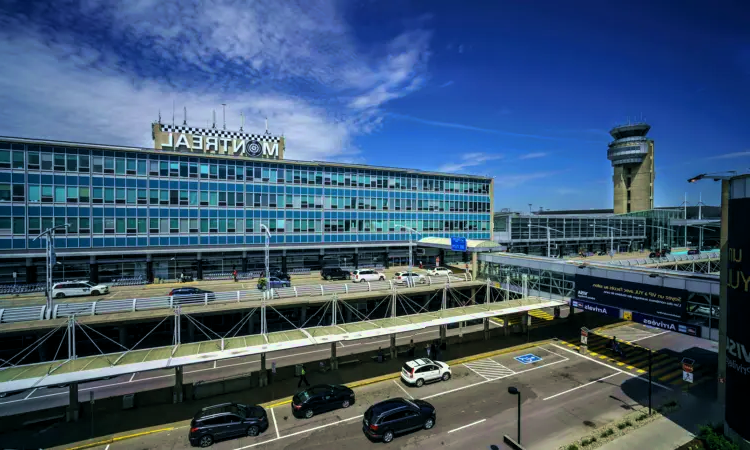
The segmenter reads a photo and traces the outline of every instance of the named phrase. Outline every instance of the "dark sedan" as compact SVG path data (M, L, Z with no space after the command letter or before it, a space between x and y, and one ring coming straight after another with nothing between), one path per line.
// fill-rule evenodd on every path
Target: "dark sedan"
M169 292L169 296L172 296L175 304L178 305L201 304L207 300L215 300L215 292L204 290L192 287L185 287L183 288L175 288Z
M268 429L269 424L266 412L261 406L252 406L234 403L226 403L204 408L195 415L191 422L189 432L189 441L192 446L208 447L217 441L239 436L257 436L262 432Z
M369 438L375 440L381 440L386 443L391 442L395 435L423 428L429 430L436 424L436 409L426 401L415 399L394 398L373 405L366 411L363 417L363 432Z
M347 408L355 403L355 393L349 388L342 385L315 385L295 395L292 401L292 414L298 418L311 418L313 415L341 408Z
M282 280L275 277L271 277L268 282L268 289L277 289L282 288L291 287L291 282L287 280ZM263 290L265 287L264 282L259 281L257 285L257 289ZM260 280L265 280L264 278Z

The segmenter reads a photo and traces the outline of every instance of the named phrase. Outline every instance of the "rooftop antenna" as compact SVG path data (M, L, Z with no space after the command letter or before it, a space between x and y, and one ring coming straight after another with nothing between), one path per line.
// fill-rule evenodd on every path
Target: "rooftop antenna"
M158 123L161 124L161 120L162 120L161 116L161 112L159 108L158 115Z
M241 112L241 124L240 131L243 131L244 125L244 112Z
M187 125L186 121L187 117L186 107L184 107L184 109L183 114L184 112L183 119L183 125Z
M225 114L226 110L226 103L224 103L222 104L223 108L223 129L226 130L226 118Z
M173 99L172 121L172 126L174 129L175 123L175 102Z
M270 134L268 126L268 119L266 115L265 120L265 134Z
M216 128L216 117L215 110L216 109L212 110L213 118L213 123L212 128Z

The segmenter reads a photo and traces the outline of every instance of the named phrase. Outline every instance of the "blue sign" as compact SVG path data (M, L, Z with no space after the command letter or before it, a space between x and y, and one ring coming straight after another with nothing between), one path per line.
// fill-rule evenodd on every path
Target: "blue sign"
M542 358L533 354L526 354L514 358L514 359L523 364L529 364L537 362L542 360Z
M467 245L466 238L462 237L451 237L451 250L454 251L460 251L464 252L467 251Z
M587 311L594 312L614 317L619 318L621 317L619 308L612 307L586 301L576 299L571 300L573 307Z
M665 330L675 332L692 336L701 337L701 328L700 326L688 324L668 319L647 315L634 311L632 314L632 321L638 323Z

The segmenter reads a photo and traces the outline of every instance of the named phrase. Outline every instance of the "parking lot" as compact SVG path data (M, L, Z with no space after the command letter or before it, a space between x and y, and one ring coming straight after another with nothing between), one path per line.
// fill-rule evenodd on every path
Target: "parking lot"
M502 433L515 434L517 397L508 394L508 386L516 386L521 393L524 421L523 440L527 448L550 449L585 433L593 424L598 425L620 417L633 405L644 401L648 384L636 375L604 362L579 354L554 343L514 352L452 365L452 379L417 388L404 385L398 378L355 388L356 403L350 407L319 415L309 419L295 419L287 402L266 407L270 423L269 429L258 437L234 439L215 443L212 448L220 450L235 450L258 447L273 449L293 448L302 449L335 448L351 449L378 448L362 434L361 415L373 404L393 397L418 398L432 403L437 409L437 422L433 429L416 431L396 438L393 445L403 448L429 447L486 448L493 443L501 447ZM182 449L189 448L187 423L180 423L171 430L133 438L98 447L104 450L158 448ZM665 387L656 387L655 391L670 391Z

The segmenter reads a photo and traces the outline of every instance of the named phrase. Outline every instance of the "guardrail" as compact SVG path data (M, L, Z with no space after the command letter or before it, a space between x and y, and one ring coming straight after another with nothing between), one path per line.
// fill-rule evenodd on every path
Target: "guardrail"
M46 306L29 306L0 309L0 323L9 323L58 318L87 315L89 316L150 310L222 303L235 303L253 301L261 301L265 291L255 290L207 293L193 295L169 296L113 300L102 300L87 302L56 303L51 311L47 311ZM471 281L471 274L455 274L451 276L435 277L424 277L416 283L410 280L400 284L392 280L355 283L311 285L295 286L270 290L270 299L284 299L364 292L385 291L401 286L407 288L422 286L443 285L449 283Z
M634 266L650 264L659 264L681 262L695 261L697 262L720 258L720 252L712 252L710 253L703 253L695 255L670 255L666 257L658 258L651 258L628 260L615 260L607 262L606 264L622 266Z

